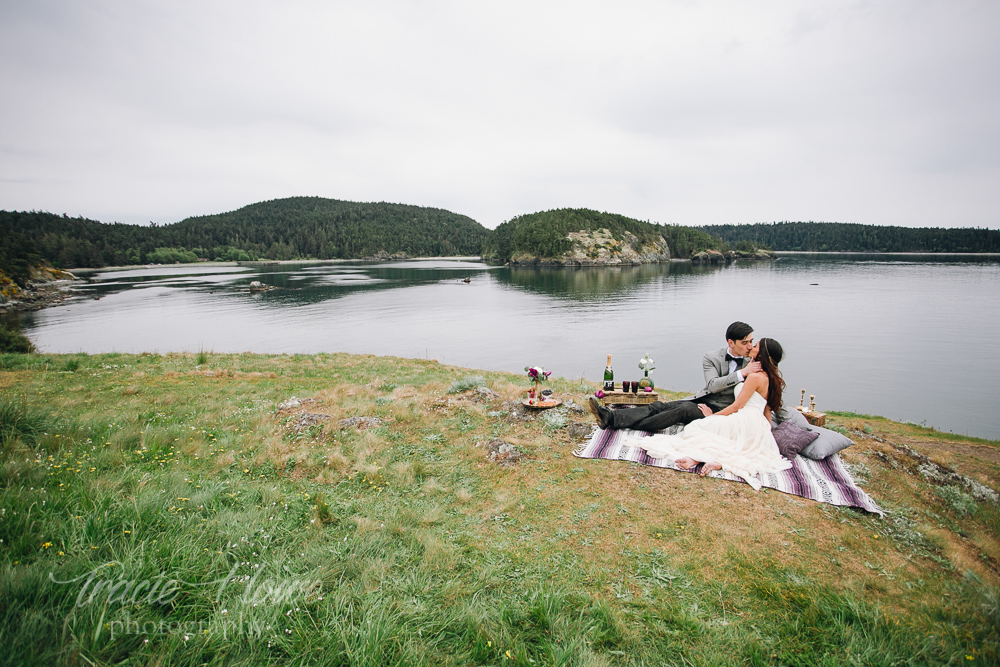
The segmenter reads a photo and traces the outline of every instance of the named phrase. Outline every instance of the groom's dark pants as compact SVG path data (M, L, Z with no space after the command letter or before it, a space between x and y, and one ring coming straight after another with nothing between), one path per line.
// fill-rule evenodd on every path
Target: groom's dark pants
M622 409L612 410L609 426L613 429L632 429L650 432L660 431L676 424L687 424L704 416L697 404L706 403L715 411L723 409L727 405L720 404L714 395L697 399L689 399L666 402L657 401L651 404Z

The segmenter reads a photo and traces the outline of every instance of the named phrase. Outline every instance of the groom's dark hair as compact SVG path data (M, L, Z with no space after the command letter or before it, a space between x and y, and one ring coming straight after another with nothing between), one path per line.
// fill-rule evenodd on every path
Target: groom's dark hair
M743 322L737 321L728 326L726 333L726 340L740 341L753 332L753 329L750 325Z

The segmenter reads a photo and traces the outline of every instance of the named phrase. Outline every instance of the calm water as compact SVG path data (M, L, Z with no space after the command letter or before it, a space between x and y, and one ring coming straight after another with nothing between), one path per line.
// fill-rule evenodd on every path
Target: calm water
M800 388L817 396L817 408L874 414L999 440L1000 326L1000 257L838 256L784 255L776 262L737 264L721 268L698 268L685 263L597 269L542 269L495 267L473 261L435 260L386 263L333 263L286 265L260 268L179 266L99 273L66 304L23 316L24 330L43 352L199 351L289 353L344 352L426 358L473 368L519 371L526 365L542 365L562 377L600 379L606 354L612 353L617 379L639 379L638 360L648 352L658 364L652 375L658 386L691 392L702 387L701 356L724 345L724 330L732 320L753 324L756 336L776 337L785 347L786 400L798 405ZM250 295L246 288L253 279L281 287L271 292Z

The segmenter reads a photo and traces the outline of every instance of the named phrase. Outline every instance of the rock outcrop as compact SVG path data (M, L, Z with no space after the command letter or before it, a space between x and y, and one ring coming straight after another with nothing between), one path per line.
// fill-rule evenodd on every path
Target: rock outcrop
M383 250L379 250L375 255L363 258L366 260L375 261L406 260L411 258L406 252L393 253L391 254Z
M692 263L707 264L712 264L735 261L736 260L773 260L777 257L774 252L763 249L758 249L754 251L731 251L724 253L716 250L710 249L698 253L691 258Z
M69 272L45 266L31 267L31 280L22 288L0 270L0 311L32 311L60 303L67 297L67 288L78 278Z
M568 233L567 238L572 244L572 248L560 257L541 257L524 254L514 255L509 262L513 265L586 266L639 265L641 264L670 261L670 253L668 245L662 237L651 242L643 242L631 232L624 232L621 239L615 239L608 229L599 229L594 231L580 231Z

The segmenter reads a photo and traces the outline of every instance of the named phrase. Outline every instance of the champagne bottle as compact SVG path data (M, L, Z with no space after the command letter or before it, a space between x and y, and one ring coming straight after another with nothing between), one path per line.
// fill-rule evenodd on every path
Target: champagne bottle
M604 391L614 391L614 375L611 363L611 355L607 354L607 364L604 373Z

